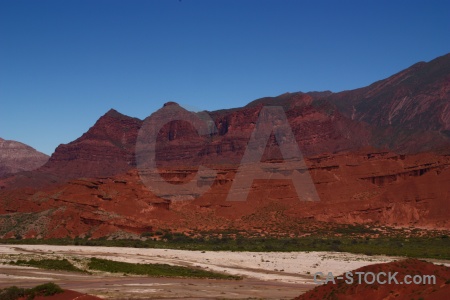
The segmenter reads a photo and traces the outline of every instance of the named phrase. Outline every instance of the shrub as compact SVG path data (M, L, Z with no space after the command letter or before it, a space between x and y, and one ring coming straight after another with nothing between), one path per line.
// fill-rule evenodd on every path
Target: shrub
M18 265L35 267L43 269L54 270L72 271L75 272L84 272L84 271L76 267L66 259L59 260L57 259L49 259L35 260L33 259L28 261L24 260L19 260L16 262L10 262L11 264Z
M53 282L49 282L41 285L39 285L29 290L31 292L29 293L33 293L36 295L51 296L63 292L63 289L54 283Z
M7 300L15 300L21 297L24 297L25 295L25 291L23 288L19 288L15 286L11 286L13 287L10 287L3 289L0 290L0 299Z
M154 233L152 232L145 232L141 234L141 237L153 237L154 235Z
M91 269L114 273L118 273L142 275L157 277L179 277L202 278L225 279L241 279L240 277L207 271L204 270L177 266L173 266L165 264L138 264L128 263L96 258L95 257L90 260L88 267Z
M63 290L57 285L51 282L50 283L42 284L30 289L25 289L14 286L3 289L0 289L0 299L5 300L16 300L20 298L26 297L27 300L31 300L38 296L51 296L63 292Z

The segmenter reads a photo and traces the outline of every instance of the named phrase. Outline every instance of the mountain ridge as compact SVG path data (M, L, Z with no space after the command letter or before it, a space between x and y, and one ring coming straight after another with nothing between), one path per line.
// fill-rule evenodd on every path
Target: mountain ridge
M292 127L300 130L302 121L297 119L297 116L305 116L317 113L322 114L322 126L328 122L327 128L335 127L329 133L336 144L348 141L349 147L340 146L336 147L329 146L312 149L311 142L306 145L299 142L301 150L307 155L314 155L323 152L349 151L367 146L405 153L415 153L444 148L450 144L450 54L446 54L428 62L420 62L385 79L377 81L368 86L352 90L335 93L329 91L285 93L275 97L265 97L254 100L242 107L207 112L215 122L219 136L227 136L230 127L241 129L245 133L238 137L235 131L232 138L242 139L242 143L238 148L244 147L244 140L248 140L250 133L247 123L256 122L257 112L252 110L267 105L279 105L285 109ZM109 143L117 147L106 147L117 154L113 159L121 161L118 157L119 153L127 157L127 164L134 167L133 143L136 139L127 137L125 143L108 127L112 127L119 132L133 131L130 136L136 135L143 121L123 114L114 109L109 109L83 136L68 144L59 146L50 160L49 165L60 159L70 160L61 153L73 150L74 146L80 147L96 139L106 142L109 138ZM425 94L432 92L436 84L442 85L440 91L434 98ZM425 87L411 90L408 80L418 84L423 83ZM405 95L413 92L418 94L405 101ZM354 135L345 140L336 136L349 135L351 131ZM125 171L126 167L123 163L118 169L119 173ZM95 174L112 174L107 170L103 173L98 169ZM362 143L354 141L362 136L366 141ZM174 135L169 129L164 128L165 134ZM430 83L428 77L430 73L435 80ZM334 124L335 120L341 120L342 124ZM301 140L300 133L295 132L297 138ZM179 124L174 127L188 128ZM423 106L414 108L415 103ZM239 115L246 116L239 121ZM177 137L184 135L178 131ZM392 90L392 86L396 87L396 92ZM310 128L305 132L308 136ZM211 151L203 148L203 152ZM115 119L118 125L113 125ZM369 141L366 136L372 136ZM109 121L103 122L106 117ZM47 170L52 168L46 165ZM226 138L224 144L229 142Z
M240 161L261 108L266 105L283 106L303 156L312 156L324 153L336 153L344 151L354 151L366 147L392 151L404 154L411 154L429 151L444 153L450 153L450 74L450 53L430 61L417 63L389 77L362 88L334 93L329 91L285 93L275 97L263 97L250 102L242 107L207 112L214 122L218 130L210 141L199 140L201 145L182 145L187 139L196 137L195 130L182 122L175 122L162 128L160 134L159 158L165 163L171 160L177 163L183 158L191 161L191 165L200 162L213 161L237 165ZM38 171L65 180L79 177L108 176L124 172L135 167L135 146L136 138L143 121L123 114L114 109L110 109L86 132L79 138L67 144L59 145L46 164ZM408 79L423 84L423 87L411 88ZM187 155L179 156L180 147L185 147ZM427 94L434 90L438 90L434 97ZM412 94L409 99L403 100L406 94ZM422 106L419 112L417 102ZM276 144L272 139L271 146Z
M111 108L84 134L72 142L60 145L45 165L34 171L22 172L0 181L0 221L3 227L0 236L10 237L17 233L25 237L107 236L119 233L140 234L162 228L169 228L182 232L196 228L207 230L230 228L259 232L264 228L267 232L305 230L304 224L342 223L347 224L383 224L391 226L450 229L449 215L450 191L446 183L450 178L450 135L446 134L450 111L450 55L425 63L420 63L366 87L337 93L328 92L290 93L257 99L242 107L199 113L210 117L216 129L200 137L192 125L185 121L168 121L158 113L141 120L124 115ZM305 159L305 164L321 201L313 202L300 201L291 183L281 180L255 180L247 202L226 200L263 106L282 106L299 148ZM155 153L159 175L170 184L182 184L193 179L202 165L218 171L210 190L203 195L192 195L193 201L181 202L167 199L177 199L176 189L167 193L164 199L157 197L140 179L135 157L137 137L141 128L151 119L160 126ZM283 161L277 139L271 134L261 161L271 163ZM162 109L183 109L173 103L166 103ZM21 215L36 221L20 223ZM279 122L278 115L267 121ZM46 224L37 229L35 222Z

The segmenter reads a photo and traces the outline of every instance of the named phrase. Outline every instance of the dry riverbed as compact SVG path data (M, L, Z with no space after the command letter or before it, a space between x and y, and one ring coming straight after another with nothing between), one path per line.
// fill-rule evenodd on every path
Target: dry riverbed
M91 294L107 299L290 299L314 287L313 274L317 272L340 274L366 265L391 261L395 258L380 256L369 256L345 253L325 252L253 252L203 251L106 247L33 245L0 245L0 262L22 259L57 258L66 258L72 261L82 261L91 257L134 263L158 263L201 268L206 270L242 276L244 280L222 280L179 278L154 278L139 276L127 276L98 272L87 274L44 270L28 267L0 264L0 287L15 285L23 287L30 287L42 283L52 281L64 288Z

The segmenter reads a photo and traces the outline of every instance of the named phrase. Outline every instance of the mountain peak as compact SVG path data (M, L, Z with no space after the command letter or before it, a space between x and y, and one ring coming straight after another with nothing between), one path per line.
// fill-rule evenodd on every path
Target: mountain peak
M59 145L48 162L45 166L45 172L56 176L57 180L64 180L85 177L109 176L126 172L134 166L134 151L136 143L136 137L142 122L140 119L127 116L113 109L111 109L97 120L93 126L79 138L67 144L63 144Z
M123 114L112 108L106 112L100 119L106 118L104 117L111 118L121 120L129 120L133 119L141 121L137 118L131 117Z
M103 116L114 117L122 117L126 116L122 114L116 110L112 108L111 109L107 111L107 113Z
M163 107L170 106L179 106L179 104L175 102L171 101L164 103Z

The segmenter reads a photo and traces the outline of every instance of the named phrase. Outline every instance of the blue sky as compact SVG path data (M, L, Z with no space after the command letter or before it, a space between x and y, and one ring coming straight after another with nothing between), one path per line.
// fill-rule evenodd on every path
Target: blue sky
M427 61L450 52L450 1L444 1L232 1L163 0L159 1L71 0L40 1L0 0L0 137L24 142L45 153L51 154L58 144L70 142L83 134L107 110L114 108L125 114L143 119L168 101L175 101L186 106L209 110L242 106L258 97L275 96L286 92L323 90L339 91L361 87L391 75L419 61Z

